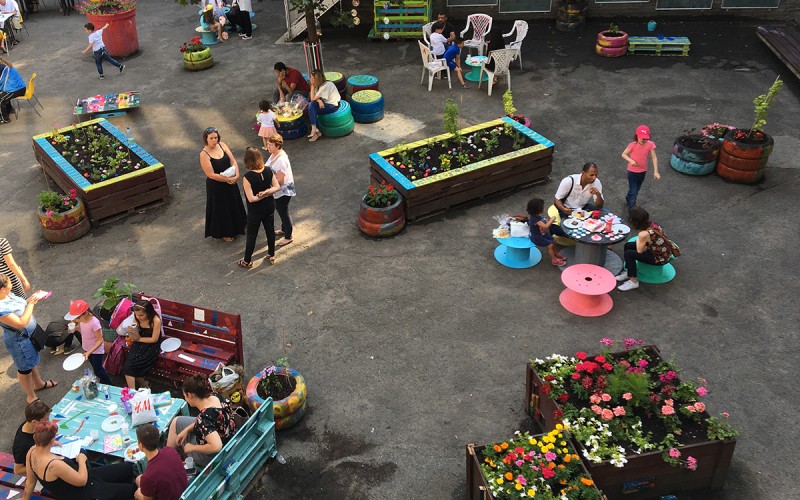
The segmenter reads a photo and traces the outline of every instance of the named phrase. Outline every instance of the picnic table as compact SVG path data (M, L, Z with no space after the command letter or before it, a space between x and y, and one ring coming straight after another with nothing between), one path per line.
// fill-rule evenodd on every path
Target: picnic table
M141 90L136 90L119 93L113 93L102 95L98 95L77 99L73 113L77 115L106 114L109 116L123 114L128 110L140 107L141 101Z

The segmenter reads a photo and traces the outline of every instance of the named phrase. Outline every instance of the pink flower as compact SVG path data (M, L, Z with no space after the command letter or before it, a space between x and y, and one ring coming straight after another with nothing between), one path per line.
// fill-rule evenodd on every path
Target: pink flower
M681 453L677 449L673 448L670 448L669 452L668 452L670 457L675 458L676 458L680 457Z
M548 451L545 455L545 459L549 461L554 461L557 457L557 456L554 452L550 451Z
M590 402L596 404L600 402L601 401L601 397L600 396L596 394L592 394L589 399L590 399Z
M687 410L692 413L696 412L696 409L694 405L690 405L686 407Z
M706 396L708 392L704 387L700 387L696 389L697 394L700 396Z
M518 460L514 462L517 467L521 467L524 463L524 461L522 460Z
M665 399L664 402L666 405L673 406L673 402L674 403L672 399Z
M603 409L601 413L600 412L601 417L605 420L610 420L613 418L614 414L611 410L607 409Z
M702 412L705 411L705 404L701 402L696 402L694 405L696 409L698 412Z
M608 402L611 400L611 396L609 394L605 393L604 392L601 396L602 400L606 402Z
M523 475L518 475L516 479L519 484L523 485L523 486L527 484L527 482Z
M638 365L643 368L647 366L649 363L647 360L643 359L642 359L638 361Z
M621 406L618 406L613 409L614 416L621 416L626 415L626 413L625 408Z
M722 414L721 415L725 418L727 418L731 415L727 412L722 412Z
M45 215L49 217L54 215L56 213L52 210L49 210L45 212Z
M601 410L602 410L600 406L596 405L592 405L590 408L591 410L597 414L600 414Z
M628 392L629 393L625 393L622 395L623 399L628 400L628 401L632 399L632 394Z
M673 415L675 412L673 407L668 405L664 405L661 409L662 414L667 415Z
M687 468L691 470L696 470L697 466L697 459L691 456L687 457Z
M612 347L614 346L614 342L612 339L605 337L607 338L602 338L600 341L600 343L606 345L610 347Z

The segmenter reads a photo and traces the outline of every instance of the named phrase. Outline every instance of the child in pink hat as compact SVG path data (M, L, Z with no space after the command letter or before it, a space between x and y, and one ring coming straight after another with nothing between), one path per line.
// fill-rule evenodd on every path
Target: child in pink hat
M658 163L655 151L656 147L655 143L650 140L650 130L648 126L644 125L639 125L636 129L634 139L621 154L622 158L628 162L627 169L627 173L629 188L626 198L627 205L629 210L636 205L638 193L645 178L648 166L648 156L652 159L654 176L657 181L661 178L658 168Z
M69 312L64 317L64 319L76 323L80 331L82 347L84 350L84 359L89 361L92 366L94 373L101 383L110 385L111 381L103 367L104 347L102 332L102 327L99 321L92 313L87 302L83 300L71 300Z

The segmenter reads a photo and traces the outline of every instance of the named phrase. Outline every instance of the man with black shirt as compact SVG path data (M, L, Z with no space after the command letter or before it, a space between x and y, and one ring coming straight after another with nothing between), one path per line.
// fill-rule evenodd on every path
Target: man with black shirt
M437 22L442 23L444 26L442 33L446 39L448 45L453 43L456 38L456 29L452 24L448 22L446 13L440 12L437 16Z

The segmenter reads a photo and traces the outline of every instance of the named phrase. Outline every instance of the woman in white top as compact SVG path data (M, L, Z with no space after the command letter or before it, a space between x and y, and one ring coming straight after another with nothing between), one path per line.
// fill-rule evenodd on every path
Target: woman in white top
M322 134L317 127L317 118L319 114L330 114L338 110L341 97L335 85L331 82L327 81L324 72L318 69L311 71L311 86L309 104L308 108L310 121L312 129L309 138L310 143L316 141Z
M292 243L293 224L288 207L289 203L296 193L291 165L287 154L283 149L283 137L278 134L274 134L267 139L267 146L270 156L266 162L272 171L281 189L274 195L275 203L275 207L281 219L281 229L274 234L284 237L278 242L275 246L280 247Z

